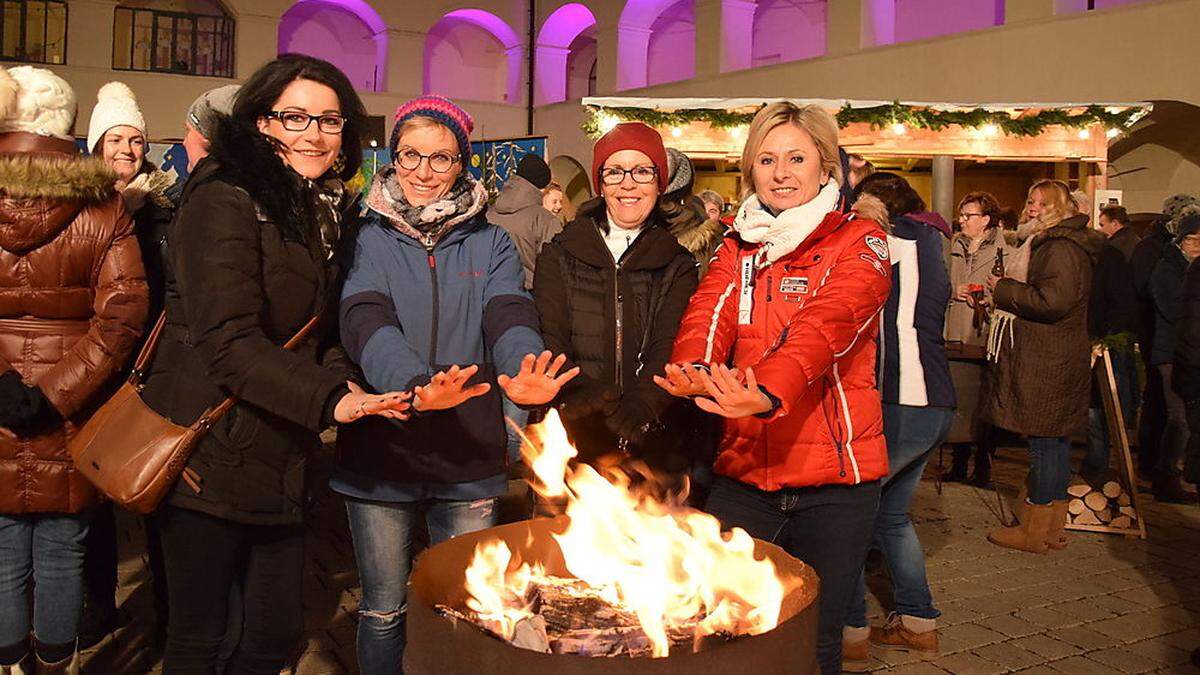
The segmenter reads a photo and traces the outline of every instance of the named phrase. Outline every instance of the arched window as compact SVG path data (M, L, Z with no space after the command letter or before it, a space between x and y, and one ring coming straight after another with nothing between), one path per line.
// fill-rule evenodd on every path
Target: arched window
M1005 0L871 0L870 4L873 44L880 45L899 43L965 32L1004 24Z
M0 60L53 64L65 63L68 7L66 3L58 0L5 0L0 9Z
M775 64L820 56L826 53L826 26L827 0L760 0L754 12L751 63L752 67Z
M113 50L113 69L147 71L223 77L234 77L234 21L217 0L187 0L173 4L173 10L156 9L159 3L151 0L129 0L114 9Z
M596 64L597 54L595 27L596 21L591 11L581 3L569 3L555 10L544 22L537 37L536 57L536 104L545 104L580 98L587 95L589 90L588 79Z
M618 89L628 89L688 79L695 75L695 10L693 0L628 0L618 24Z
M426 38L424 61L424 91L461 99L516 103L521 101L520 87L523 61L523 51L520 39L510 26L494 14L478 9L461 9L446 14L429 31Z
M345 73L357 89L367 91L382 91L386 89L387 42L386 26L376 12L364 0L299 0L281 17L278 34L278 53L303 53L329 61Z

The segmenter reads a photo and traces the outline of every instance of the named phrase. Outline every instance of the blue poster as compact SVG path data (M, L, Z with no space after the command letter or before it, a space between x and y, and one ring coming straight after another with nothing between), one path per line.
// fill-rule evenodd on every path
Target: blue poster
M525 138L489 140L472 142L471 164L468 168L475 177L483 181L493 198L498 194L508 179L516 170L518 164L525 155L534 154L546 159L547 137L526 137Z

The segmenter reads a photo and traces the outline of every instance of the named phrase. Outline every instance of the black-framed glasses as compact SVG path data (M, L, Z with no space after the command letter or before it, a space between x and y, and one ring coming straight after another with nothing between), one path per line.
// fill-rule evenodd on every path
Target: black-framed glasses
M431 170L437 173L446 173L460 160L459 156L443 151L439 151L426 155L422 154L411 148L405 148L398 151L395 162L402 168L409 171L417 169L423 160L427 160Z
M958 221L963 222L967 221L973 217L982 217L987 214L981 213L969 213L963 212L958 214Z
M345 126L345 118L340 115L334 114L311 115L303 111L289 110L282 111L271 111L264 116L277 119L287 131L296 132L302 132L307 130L315 119L320 131L327 134L340 134Z
M648 184L654 182L657 177L657 170L655 167L643 166L638 166L631 169L625 169L614 167L603 168L600 173L601 182L606 185L613 186L618 185L623 182L626 175L629 175L635 183L642 184Z

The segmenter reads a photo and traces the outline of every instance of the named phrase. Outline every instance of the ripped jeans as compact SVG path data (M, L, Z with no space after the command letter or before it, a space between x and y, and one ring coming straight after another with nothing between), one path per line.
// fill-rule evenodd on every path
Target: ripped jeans
M431 546L458 535L492 527L496 522L496 498L467 501L454 501L433 499L409 502L379 502L347 498L346 503L363 596L360 604L357 634L357 653L361 672L365 675L385 675L402 673L402 659L406 640L405 621L407 585L411 567L414 539L422 517L428 528Z

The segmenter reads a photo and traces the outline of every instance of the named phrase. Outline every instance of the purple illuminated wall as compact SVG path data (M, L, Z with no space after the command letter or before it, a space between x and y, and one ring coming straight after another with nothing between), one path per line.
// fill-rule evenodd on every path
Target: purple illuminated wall
M460 9L447 14L427 33L424 56L424 91L461 99L516 103L521 103L520 86L524 51L519 38L513 29L495 14L477 9Z
M827 0L760 0L754 14L752 50L752 67L792 61L824 55L826 51L826 24Z
M542 104L558 102L579 97L579 83L581 76L585 92L587 76L596 60L595 17L587 7L580 3L569 3L559 8L546 19L537 36L536 83L536 103Z
M651 32L647 50L647 86L689 79L695 75L695 51L696 45L694 0L679 0L663 10L650 27Z
M367 91L382 91L386 89L386 65L387 45L383 22L363 0L300 0L281 17L278 32L278 51L303 53L330 61L346 74L357 89Z
M879 45L898 43L960 33L1004 24L1004 0L871 0L871 8L874 44Z
M1059 14L1067 13L1087 11L1088 7L1088 0L1058 0L1056 9ZM1094 8L1099 10L1144 2L1148 0L1095 0L1094 4Z

